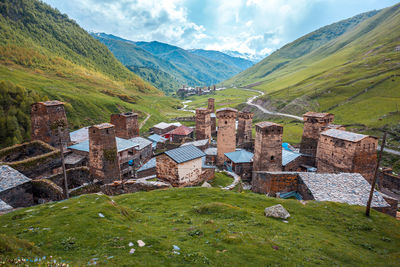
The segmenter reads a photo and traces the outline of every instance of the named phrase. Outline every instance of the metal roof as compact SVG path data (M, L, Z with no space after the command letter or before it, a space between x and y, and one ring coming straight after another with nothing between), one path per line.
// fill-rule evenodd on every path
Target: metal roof
M233 162L236 163L248 163L252 162L252 161L254 154L245 150L238 150L234 152L230 152L223 154L227 157Z
M0 165L0 192L16 187L23 184L31 181L31 179L27 177L23 174L18 171L7 165Z
M150 135L150 136L146 138L153 142L165 142L167 139L157 134L152 134L154 135Z
M202 140L198 140L190 142L185 143L180 146L182 146L193 145L197 147L199 146L203 146L207 145L209 140L208 139L204 139Z
M207 155L202 151L193 145L186 145L188 146L183 146L172 150L166 151L165 154L167 155L176 162L181 163L196 159Z
M161 122L153 126L153 128L165 129L171 126L175 126L178 127L182 125L182 124L178 122L176 123L169 123Z
M366 206L368 199L371 186L363 177L360 173L340 173L336 174L318 173L303 173L299 173L299 176L304 183L308 188L316 201L329 201L345 203L352 205L357 205ZM375 190L372 203L372 207L385 207L389 206L380 193Z
M157 158L153 157L138 169L137 172L139 172L153 168L157 167L156 166L156 159Z
M152 142L142 137L137 137L130 139L124 139L117 137L116 136L117 151L119 152L124 151L131 148L136 148L134 149L140 150L149 145L153 143ZM80 151L89 152L89 140L87 140L82 142L68 147L70 149L78 150Z
M301 155L302 154L287 150L284 147L282 150L282 165L285 166L296 159L301 156Z
M321 133L322 135L331 137L348 141L353 142L357 142L369 136L361 134L360 134L342 130L334 129L330 129Z
M215 147L211 147L207 148L204 152L207 154L205 155L217 155L217 148Z
M70 133L70 136L71 142L75 143L79 143L89 139L89 136L88 131L89 127L84 127L82 128L77 130Z

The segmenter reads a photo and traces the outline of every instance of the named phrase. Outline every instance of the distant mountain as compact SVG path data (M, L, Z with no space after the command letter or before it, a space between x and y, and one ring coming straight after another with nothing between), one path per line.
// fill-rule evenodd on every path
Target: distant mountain
M215 84L234 75L251 66L252 62L239 58L235 58L217 51L195 50L188 51L181 48L164 43L154 41L152 42L136 42L124 39L110 34L100 33L91 33L91 35L106 45L121 62L131 70L147 81L168 94L170 94L177 89L183 84L191 86L199 86Z
M253 65L257 63L266 57L267 55L252 54L248 53L242 53L237 51L225 50L222 52L232 57L240 58L253 62Z
M309 110L334 113L336 122L346 124L364 124L370 129L379 128L385 125L397 125L399 130L400 84L400 4L385 9L361 14L345 20L326 26L308 34L286 45L255 65L223 83L223 84L250 87L263 91L267 94L258 100L260 104L264 104L270 109L300 115Z
M190 49L192 50L187 50L191 53L211 59L217 61L222 62L228 65L233 65L237 67L242 71L254 65L255 64L251 61L240 57L234 57L218 51L211 50L195 49Z

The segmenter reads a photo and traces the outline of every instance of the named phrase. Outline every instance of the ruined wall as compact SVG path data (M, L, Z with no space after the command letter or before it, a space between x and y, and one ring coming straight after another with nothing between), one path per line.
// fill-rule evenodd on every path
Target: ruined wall
M204 108L197 108L196 111L196 125L195 129L196 135L196 140L199 140L208 139L210 143L211 139L211 123L210 112L208 109Z
M168 183L152 181L142 181L132 180L128 180L123 183L119 182L115 182L110 184L106 184L101 186L101 190L104 194L111 195L116 195L128 193L133 193L141 191L149 191L159 189L164 189L172 187Z
M237 110L230 108L226 108L222 109L218 109L216 114L218 121L217 145L217 165L221 166L223 165L225 156L224 153L230 152L234 152L236 148L236 124Z
M68 187L70 189L78 187L86 183L90 183L93 182L93 178L91 177L90 172L88 167L76 167L78 168L74 168L66 170ZM59 173L46 178L58 185L59 187L64 188L64 177L63 173Z
M256 125L256 136L254 148L253 171L282 171L282 140L283 130L283 126L275 123L267 122L261 122Z
M258 193L267 194L270 196L275 196L276 193L281 192L289 192L298 190L298 174L294 172L291 173L287 172L277 172L273 173L263 172L254 172L252 180L252 191Z
M395 175L393 174L391 169L389 170L385 169L381 171L378 171L378 178L377 182L379 186L379 187L383 187L388 189L390 190L399 191L400 193L400 177L399 175Z
M33 180L31 181L32 185L32 191L35 199L39 202L57 201L61 200L65 198L64 196L63 189L57 185L53 182L47 179L36 179L38 180Z
M101 183L99 182L93 182L91 183L86 183L78 187L71 189L69 192L70 197L78 196L80 195L87 194L96 193L101 191Z
M245 143L247 143L251 142L252 136L252 122L254 114L250 112L243 111L238 113L238 119L237 140L237 145L239 146Z
M156 175L156 167L152 168L150 168L146 170L139 172L137 172L137 178L141 178L148 177L154 175Z
M389 215L396 218L398 206L398 200L394 198L390 197L386 195L382 194L382 195L385 200L389 205L388 207L374 207L372 208L378 211Z
M200 183L206 181L212 180L214 178L215 174L215 168L211 168L212 167L208 168L203 168L202 171L201 175L199 179Z
M175 185L179 183L179 179L177 163L171 159L171 158L164 154L162 154L156 157L156 172L157 178L168 182Z
M104 183L109 183L115 180L120 180L120 167L117 152L117 148L115 136L114 125L107 123L102 124L89 127L89 166L90 172L93 178L101 181Z
M117 114L113 114L112 113L110 122L115 126L115 133L117 137L125 139L130 139L139 136L139 132L138 115L137 113L129 112L127 113Z
M300 146L300 153L310 155L309 162L307 162L308 165L315 166L315 159L317 152L318 142L320 135L321 131L326 128L326 126L332 123L335 115L328 113L319 113L309 112L303 115L304 123L302 139Z
M241 163L235 164L234 162L232 168L234 172L240 176L243 181L251 181L252 177L253 163L251 162L249 163Z
M70 137L68 128L68 124L63 102L57 101L48 101L44 102L40 102L32 104L31 109L31 140L40 140L55 147L60 147L60 139L58 133L57 125L62 125L61 136L61 141L65 147L70 143Z
M26 207L34 205L32 189L32 184L31 182L27 182L25 183L17 186L4 191L0 192L0 199L2 200L14 208L21 207Z

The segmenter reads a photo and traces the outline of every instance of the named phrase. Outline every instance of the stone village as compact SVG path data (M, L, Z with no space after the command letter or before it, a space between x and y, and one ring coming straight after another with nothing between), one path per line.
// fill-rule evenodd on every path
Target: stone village
M284 126L263 120L255 125L256 135L252 133L253 113L229 108L215 110L214 99L209 98L208 107L196 109L195 118L196 125L192 128L176 123L157 123L145 137L140 135L137 113L131 112L111 115L110 123L104 123L69 132L64 103L56 100L36 103L31 106L32 141L0 150L0 211L4 211L62 199L83 194L101 192L112 195L172 187L201 186L211 186L206 182L213 179L215 171L224 170L234 178L232 184L224 189L228 190L238 186L249 188L254 192L276 197L303 200L332 201L365 206L377 164L378 138L347 131L343 126L333 124L334 114L307 112L304 116L304 129L299 150L282 141ZM374 209L395 216L398 208L398 195L400 191L400 178L387 169L379 170L379 191L375 191L372 203Z

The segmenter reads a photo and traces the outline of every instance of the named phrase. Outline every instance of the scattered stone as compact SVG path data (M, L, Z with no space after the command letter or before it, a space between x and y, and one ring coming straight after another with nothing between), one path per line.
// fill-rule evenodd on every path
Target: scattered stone
M135 250L133 247L129 252L130 254L134 254Z
M132 241L131 243L130 241L128 245L130 246L128 247L130 247L134 246L133 245Z
M283 223L288 223L288 221L284 220Z
M178 246L174 245L173 244L173 249L176 250L178 250L179 252L180 248Z
M67 209L69 207L65 206L60 209Z
M141 247L145 246L145 244L142 240L138 240L137 242L139 247Z
M206 182L204 182L201 187L210 188L212 187L211 184L210 184Z
M105 217L102 213L98 213L99 217L104 218Z
M267 208L266 207L264 211L266 217L271 217L285 219L289 218L290 216L289 212L280 204L279 204L272 206Z

